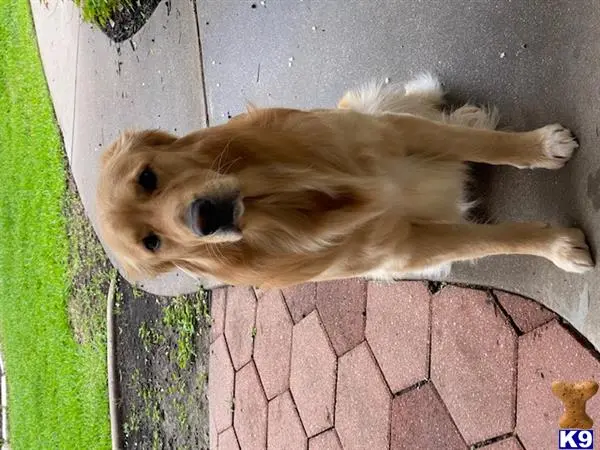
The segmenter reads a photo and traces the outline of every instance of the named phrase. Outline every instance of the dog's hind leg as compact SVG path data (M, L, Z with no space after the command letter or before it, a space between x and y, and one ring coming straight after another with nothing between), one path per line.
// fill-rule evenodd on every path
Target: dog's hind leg
M499 114L496 107L479 107L471 104L467 104L447 114L444 115L444 122L450 124L463 126L473 128L495 130L499 121Z
M579 145L569 130L558 124L549 125L529 132L505 132L451 125L406 115L386 115L382 119L393 124L399 133L398 139L410 153L436 156L452 160L476 162L499 165L510 165L520 168L537 168L558 169L566 163Z
M398 251L402 256L403 272L415 272L422 271L429 267L436 266L454 261L471 260L487 256L516 254L537 256L546 258L565 271L580 273L590 270L594 265L583 233L577 228L554 228L541 223L509 223L494 225L462 224L413 224L407 238L399 246Z

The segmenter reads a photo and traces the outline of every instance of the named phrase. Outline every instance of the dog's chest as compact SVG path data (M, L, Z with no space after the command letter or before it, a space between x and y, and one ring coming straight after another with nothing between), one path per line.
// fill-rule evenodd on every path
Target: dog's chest
M443 222L460 222L468 207L466 188L467 177L466 168L462 163L428 160L410 156L401 158L388 165L386 170L387 178L383 201L388 202L393 205L395 210L408 220Z

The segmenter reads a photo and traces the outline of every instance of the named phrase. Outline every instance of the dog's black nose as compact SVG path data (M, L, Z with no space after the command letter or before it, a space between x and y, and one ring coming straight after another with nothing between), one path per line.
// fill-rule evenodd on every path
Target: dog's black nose
M231 200L219 200L204 198L199 198L194 201L191 206L191 228L198 234L204 236L210 235L220 230L226 230L232 228L234 224L235 203Z

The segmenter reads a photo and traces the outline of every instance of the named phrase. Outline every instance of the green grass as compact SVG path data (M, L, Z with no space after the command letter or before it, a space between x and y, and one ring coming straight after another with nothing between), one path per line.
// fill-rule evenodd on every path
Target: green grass
M113 12L119 8L130 4L132 0L73 0L81 9L84 20L97 23L103 26L111 16Z
M106 386L105 351L102 333L101 308L94 312L95 319L81 320L81 326L76 327L77 315L69 314L69 298L79 291L72 286L73 271L68 268L72 260L64 207L67 198L66 173L62 145L38 54L28 1L0 0L0 113L0 343L5 359L8 384L10 441L13 449L84 449L110 448L110 437ZM79 329L79 337L75 339L74 328Z

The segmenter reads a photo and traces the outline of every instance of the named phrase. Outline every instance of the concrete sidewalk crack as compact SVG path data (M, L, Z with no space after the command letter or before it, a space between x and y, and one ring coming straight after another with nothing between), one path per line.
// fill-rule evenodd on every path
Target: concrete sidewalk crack
M73 104L73 111L71 119L71 136L69 161L73 164L74 141L75 131L75 123L77 103L77 95L78 69L79 50L80 42L80 31L82 24L81 19L79 25L77 28L77 40L75 60L75 77L74 81Z
M192 0L193 9L195 15L196 31L198 43L200 66L200 77L202 85L202 90L204 106L204 118L207 128L210 124L209 120L208 107L206 88L206 83L204 66L203 53L203 49L201 40L199 20L197 4L197 0Z

